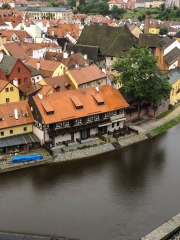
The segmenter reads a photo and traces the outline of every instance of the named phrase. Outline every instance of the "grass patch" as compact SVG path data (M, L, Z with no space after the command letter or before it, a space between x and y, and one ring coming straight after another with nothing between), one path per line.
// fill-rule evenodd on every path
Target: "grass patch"
M176 125L180 123L180 115L177 116L177 117L162 125L152 130L151 133L154 135L160 134L166 131Z
M166 116L173 111L171 110L166 110L166 111L156 117L156 119L160 119L165 117Z

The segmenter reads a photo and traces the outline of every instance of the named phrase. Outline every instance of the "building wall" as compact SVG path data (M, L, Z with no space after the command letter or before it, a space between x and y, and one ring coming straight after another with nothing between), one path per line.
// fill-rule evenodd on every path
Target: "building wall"
M158 28L149 28L149 33L154 34L159 34L160 29Z
M74 78L72 76L68 70L66 73L69 77L72 82L76 88L77 89L78 89L78 85Z
M81 85L78 86L78 88L82 88L95 87L102 85L106 85L107 83L107 79L105 78L101 78L103 79L96 80L91 82L85 83Z
M158 56L158 59L157 64L160 69L164 71L166 71L170 68L169 67L165 60L164 59L164 50L162 50L158 48L156 48L155 54L157 58Z
M18 60L12 70L8 78L9 81L11 81L15 78L19 79L17 80L22 80L18 83L18 87L19 87L23 86L26 82L26 78L27 78L27 82L30 82L31 80L31 71L19 60ZM20 67L20 73L18 70Z
M139 34L143 33L137 26L131 31L132 33L132 34L138 38L139 38Z
M179 80L178 80L173 84L172 85L172 89L170 95L170 104L175 105L180 99L180 77Z
M33 132L38 138L40 140L41 144L44 144L44 131L43 131L38 128L34 126L33 127Z
M0 93L0 104L6 103L6 99L9 98L9 102L14 102L19 101L19 89L12 84L10 82ZM8 92L5 90L8 89Z
M35 81L35 83L40 82L42 80L42 76L40 75L35 76L31 77L31 80L34 84L34 79Z
M33 124L25 124L27 125L22 125L14 127L2 129L0 129L0 136L1 138L8 137L20 134L29 133L27 132L32 132L33 130ZM4 136L1 136L1 132L4 132ZM24 131L24 127L28 128L27 129L27 131ZM10 130L13 130L13 133L11 134L10 135ZM16 121L15 119L14 121Z
M52 77L59 76L63 75L64 73L65 70L66 72L67 68L64 64L60 63L56 70L54 72L52 76Z

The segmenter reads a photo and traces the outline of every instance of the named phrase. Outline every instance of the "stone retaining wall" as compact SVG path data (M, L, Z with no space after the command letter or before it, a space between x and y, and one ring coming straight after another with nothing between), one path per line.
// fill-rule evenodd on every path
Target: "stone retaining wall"
M149 234L142 238L140 239L143 240L167 240L169 237L180 229L180 214L178 214L167 222L162 225L158 228Z
M107 143L93 147L73 151L61 153L56 157L55 158L53 162L58 162L71 160L76 159L84 158L100 154L106 152L108 152L114 150L114 148L111 143Z

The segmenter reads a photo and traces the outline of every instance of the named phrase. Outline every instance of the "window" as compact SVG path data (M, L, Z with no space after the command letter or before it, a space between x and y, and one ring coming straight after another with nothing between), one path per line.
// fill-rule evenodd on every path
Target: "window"
M13 91L13 87L10 87L10 91Z
M21 84L21 79L18 79L18 84Z
M18 72L22 71L20 70L22 69L18 68Z
M13 134L13 130L10 130L10 134Z
M114 123L112 123L112 128L114 128Z
M36 78L39 79L39 77Z
M9 92L9 88L5 88L5 91L8 92Z
M8 98L6 98L6 103L10 101L10 99Z
M24 79L24 83L26 83L28 80L26 76Z
M24 127L24 131L27 131L27 127Z
M113 60L113 57L111 57L111 60Z
M117 122L117 126L119 126L119 122Z
M4 136L4 132L0 132L1 136Z

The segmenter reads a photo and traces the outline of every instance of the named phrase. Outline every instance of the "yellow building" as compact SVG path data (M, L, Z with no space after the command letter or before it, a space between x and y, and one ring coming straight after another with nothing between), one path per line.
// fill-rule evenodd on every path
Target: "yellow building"
M64 64L60 62L47 60L31 58L28 58L26 62L26 64L27 64L38 70L41 75L48 78L56 76L60 76L64 74L67 69L67 68Z
M169 82L171 83L172 87L172 89L170 95L170 104L174 105L173 106L179 101L180 101L180 72L179 68L175 68L175 69L170 70L168 74L169 78Z
M37 138L33 133L33 129L34 119L32 113L28 104L27 101L21 101L17 102L9 102L4 104L0 104L0 140L1 138L0 145L0 152L7 153L11 153L23 151L28 151L29 147L33 148L34 145L38 144L39 140Z
M9 102L15 102L19 101L19 89L15 86L9 82L4 80L0 80L0 104L1 104Z

